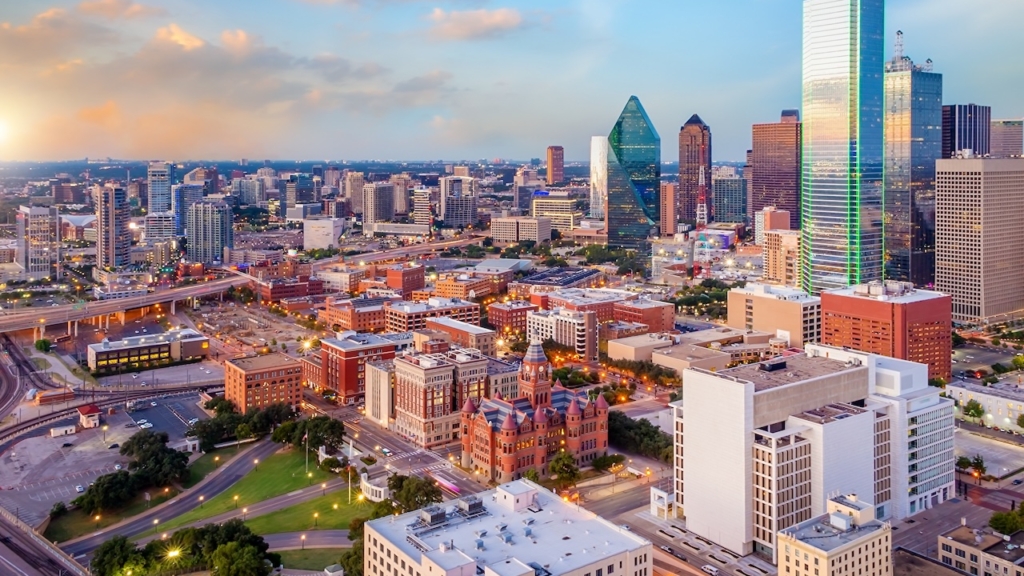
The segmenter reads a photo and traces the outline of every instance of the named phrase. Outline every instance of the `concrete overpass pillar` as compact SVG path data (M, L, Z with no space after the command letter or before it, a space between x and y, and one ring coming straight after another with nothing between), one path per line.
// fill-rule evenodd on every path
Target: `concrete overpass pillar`
M67 323L67 334L69 335L73 335L73 330L72 321L69 320Z
M122 311L118 313L122 327L125 326L126 322L127 311Z
M176 301L172 300L170 304L170 315L172 315L172 316L176 314Z
M75 320L73 325L74 327L74 332L73 336L77 338L78 334L79 321L77 320Z

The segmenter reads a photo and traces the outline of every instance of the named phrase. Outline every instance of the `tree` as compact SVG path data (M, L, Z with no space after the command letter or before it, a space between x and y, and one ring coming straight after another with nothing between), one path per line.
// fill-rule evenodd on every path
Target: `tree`
M237 439L241 441L253 437L253 433L251 427L246 423L240 423L236 428L235 434Z
M670 462L673 443L672 437L663 432L648 420L644 418L635 420L620 411L610 411L608 416L609 434L609 439L613 445L623 451L660 459L665 462Z
M172 449L167 446L169 438L165 432L155 433L145 429L136 433L120 447L120 454L134 458L128 468L132 470L137 487L162 486L175 482L188 480L189 475L187 454Z
M557 484L563 489L573 485L580 479L580 472L578 467L572 454L568 452L562 451L552 458L549 465L549 470L551 474L557 476Z
M342 469L341 461L337 458L332 456L324 459L320 464L320 468L327 472L331 472Z
M118 535L107 540L97 548L90 563L91 572L95 576L120 576L124 568L128 566L140 566L141 569L132 571L136 573L144 573L149 563L143 553L130 541L126 537Z
M34 342L35 349L41 352L48 353L51 349L52 344L50 340L46 339L40 339Z
M527 470L523 473L523 478L527 479L534 482L540 482L540 473L535 469L532 468Z
M84 510L87 514L91 515L104 510L110 510L119 508L134 497L137 492L137 485L128 471L122 470L111 474L100 475L81 495L71 502Z
M388 485L392 492L392 499L396 506L398 512L402 513L419 509L443 500L443 495L436 483L430 480L416 476L405 476L394 474L388 478Z
M1024 356L1017 355L1013 358L1011 362L1014 368L1018 370L1024 370Z
M609 469L625 461L625 456L618 454L608 455L607 453L593 459L592 463L591 463L595 470L602 471Z
M1017 418L1016 422L1018 427L1024 428L1024 414L1020 414Z
M986 474L987 470L983 457L979 454L976 454L971 460L971 467L974 471L978 477L984 476Z
M956 459L955 464L956 468L963 472L964 472L971 467L971 459L965 456L961 456ZM1024 418L1024 414L1020 417Z
M928 384L933 387L944 388L947 383L944 378L940 377L934 377L929 379Z
M68 512L66 505L63 501L57 501L53 506L50 511L49 515L51 519L55 519L64 515Z
M1008 512L998 512L992 515L989 521L989 526L998 532L1005 535L1009 535L1024 529L1024 519L1019 510L1013 510Z
M291 443L293 438L300 426L300 422L291 421L283 424L274 429L271 438L274 443Z
M963 406L963 413L965 417L980 419L984 416L984 408L977 400L971 399Z
M214 572L220 576L265 576L270 573L270 569L266 564L262 555L254 546L243 545L238 542L230 542L216 548L212 555L211 562Z
M218 417L224 414L235 413L237 412L237 408L234 403L220 395L207 401L204 405L205 408L209 410L213 410Z

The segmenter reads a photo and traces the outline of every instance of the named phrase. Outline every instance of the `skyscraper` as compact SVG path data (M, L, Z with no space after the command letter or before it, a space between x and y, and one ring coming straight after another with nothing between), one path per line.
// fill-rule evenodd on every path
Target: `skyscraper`
M710 127L695 113L680 129L679 138L679 186L677 198L677 217L684 221L695 222L700 187L699 183L701 167L704 167L708 205L712 204L710 183L712 163L712 143Z
M35 206L20 206L16 214L18 248L17 253L18 264L22 268L24 278L29 280L60 279L60 215L57 207Z
M550 186L564 181L564 148L561 146L549 146L547 149L547 184Z
M946 105L942 107L942 158L951 158L956 152L964 150L971 150L974 155L982 156L990 153L991 131L991 107L971 103L964 105Z
M593 136L591 140L590 175L590 196L589 217L596 219L604 219L608 195L608 138L604 136Z
M131 232L128 227L130 212L126 191L122 188L111 183L102 188L97 188L95 201L97 213L97 265L100 269L111 270L128 265L130 261ZM150 203L154 199L151 194Z
M351 209L354 214L362 214L363 210L362 201L362 192L365 181L363 172L348 172L344 174L343 183L343 192L344 196L349 202Z
M712 179L713 220L718 222L741 223L747 223L747 180L734 174L726 177L717 177Z
M171 184L173 177L173 168L171 164L166 162L150 162L148 166L148 200L147 209L149 213L158 212L166 212L171 210Z
M188 208L187 227L187 255L189 260L193 262L207 263L218 262L222 260L224 247L233 248L233 215L230 207L224 202L201 201Z
M647 252L647 240L653 228L660 225L660 184L661 140L652 122L636 96L631 95L607 139L607 195L606 226L609 246Z
M678 187L676 183L661 183L660 194L660 235L663 237L671 237L676 233L678 220L676 216L676 199Z
M802 227L801 280L806 291L813 293L881 279L883 259L882 192L883 185L884 0L803 0L803 27Z
M1024 155L1024 120L993 120L991 124L990 153L995 158L1005 158Z
M449 226L456 228L473 224L477 219L476 180L470 177L452 176L441 178L439 182L440 192L439 217Z
M174 217L174 234L177 236L184 236L188 209L193 204L202 200L204 196L204 185L197 183L189 183L185 184L173 185L171 189L172 202ZM254 183L260 183L260 181L253 180ZM155 237L147 234L147 238Z
M370 229L373 223L391 222L394 218L395 212L394 200L395 196L395 184L388 182L373 182L364 185L363 194L363 223L364 231Z
M902 32L898 32L895 56L886 66L885 81L885 263L885 277L923 287L934 283L935 215L935 161L941 156L942 75L932 72L930 59L922 66L918 66L902 52Z
M802 126L798 110L783 110L779 123L753 124L752 133L752 147L748 154L749 158L750 174L744 171L744 176L748 178L749 213L756 213L770 206L787 211L791 217L790 228L796 230L800 225L801 193Z

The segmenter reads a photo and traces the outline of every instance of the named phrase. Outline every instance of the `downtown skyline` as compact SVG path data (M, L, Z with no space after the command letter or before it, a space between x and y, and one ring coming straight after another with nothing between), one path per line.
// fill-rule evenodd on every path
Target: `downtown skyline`
M219 2L210 8L181 0L90 0L7 6L0 13L0 63L10 88L0 95L0 160L61 160L86 157L149 158L421 159L540 158L549 144L564 145L566 161L586 160L591 136L606 133L609 118L632 93L640 97L659 133L672 135L693 114L699 114L715 131L715 161L743 161L752 124L774 121L781 109L800 106L801 6L745 0L729 7L592 0L576 2L396 2L387 0ZM889 59L897 28L906 32L908 55L920 61L930 57L946 79L944 102L973 102L993 106L993 118L1024 117L1024 106L1013 97L1024 88L1024 76L999 72L1000 62L941 42L950 33L989 54L1010 53L1013 22L1024 16L1024 6L990 0L976 6L921 0L891 0L886 8L885 55ZM662 160L676 159L676 146L663 146Z

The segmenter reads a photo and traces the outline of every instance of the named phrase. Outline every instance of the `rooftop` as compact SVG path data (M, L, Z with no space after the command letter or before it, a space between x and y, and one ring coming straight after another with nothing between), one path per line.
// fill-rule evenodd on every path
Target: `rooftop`
M602 273L591 268L567 267L550 269L527 277L518 282L525 284L555 286L568 286L574 283L586 280Z
M880 282L876 281L866 284L862 284L825 292L828 295L859 298L889 302L896 304L906 304L931 300L939 298L948 298L950 297L939 292L914 288L913 284L903 282L891 281Z
M679 342L680 337L676 335L661 333L650 333L646 334L617 339L609 341L623 346L632 347L644 347L653 345L661 347L667 347L675 345Z
M323 339L320 344L343 350L357 350L369 347L388 345L392 345L393 342L380 336L366 333L354 333L346 335L344 338L333 338Z
M484 492L431 508L367 522L368 529L374 530L392 546L422 563L424 555L448 571L462 566L481 574L487 569L499 576L519 576L525 573L555 576L574 572L599 561L604 557L650 546L650 542L586 510L564 502L548 490L527 480L519 480Z
M437 309L443 309L466 306L478 306L474 303L456 298L445 298L433 297L424 302L412 302L404 301L391 303L389 307L407 314L414 313L419 313Z
M750 330L722 326L688 333L682 335L681 342L688 343L700 346L706 346L716 342L723 343L744 341L749 339L769 337L774 336L771 334Z
M772 285L757 283L748 283L744 288L734 288L730 291L741 294L770 298L789 301L820 302L820 298L809 294L799 289L784 286Z
M281 367L299 367L299 361L294 358L281 353L270 353L270 354L241 358L232 359L227 362L242 370L248 371L253 370L262 370Z
M674 305L672 303L647 299L646 297L642 299L632 300L616 303L625 306L642 309L649 309L669 307L674 309Z
M487 329L473 324L464 322L447 317L440 317L436 318L431 318L427 320L428 325L432 323L476 335L495 334L494 330Z
M670 358L689 361L694 361L731 356L726 352L720 351L690 344L684 344L654 351L653 355L666 356Z
M171 330L161 334L145 335L126 337L121 340L115 341L109 341L105 340L99 343L90 344L88 348L98 351L103 351L125 349L133 348L138 346L167 343L175 341L204 340L208 338L193 329L180 329L178 330Z
M582 305L598 303L614 303L636 298L636 294L622 290L604 289L574 288L569 288L556 291L548 294L549 299L553 300L557 300L577 306Z
M872 533L883 529L887 526L880 521L874 520L855 526L851 524L846 527L836 526L835 517L850 518L842 514L832 513L834 514L820 516L800 523L785 530L785 534L817 549L828 552L867 537Z
M987 527L983 530L974 529L965 525L961 525L941 535L941 537L961 544L983 550L988 548L1001 541L1001 538L995 535Z
M962 389L966 391L978 394L985 394L1019 402L1024 401L1024 389L1013 382L1000 382L987 386L964 380L953 380L947 384L947 387Z
M515 300L508 302L496 302L488 306L491 307L496 307L508 310L513 310L526 308L533 309L537 309L538 306L527 301L521 300Z
M784 358L778 358L758 363L744 365L717 372L719 376L755 383L755 391L763 391L777 387L852 370L864 368L862 366L822 357L810 357L806 355L796 355Z
M793 415L793 417L805 420L819 424L825 424L837 421L866 412L866 410L847 404L830 404L822 407L809 410ZM857 502L851 502L847 500L844 504L855 508L859 508L858 504L864 504Z

